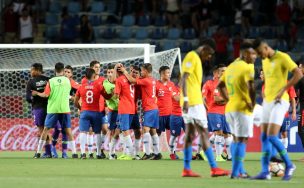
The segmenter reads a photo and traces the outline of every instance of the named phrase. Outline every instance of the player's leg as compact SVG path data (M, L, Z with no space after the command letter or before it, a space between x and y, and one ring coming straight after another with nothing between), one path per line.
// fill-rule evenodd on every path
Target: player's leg
M73 135L71 127L71 118L70 114L60 114L61 118L59 118L59 121L62 126L63 130L64 128L67 134L68 140L68 145L72 151L72 158L78 158L78 156L76 150L76 145Z
M94 158L94 154L92 153L94 153L93 149L94 141L94 133L92 129L92 127L90 127L89 130L87 138L87 143L89 156L90 158Z
M96 158L99 159L103 159L103 157L101 155L102 138L101 134L102 130L102 117L104 115L100 112L92 112L92 118L90 120L90 124L92 125L92 129L94 133L95 137L96 149Z
M283 124L280 130L281 136L281 141L283 144L286 150L287 150L288 146L288 136L287 132L290 125L291 120L290 117L285 117Z
M150 147L151 149L150 137L151 139L150 131L150 127L145 125L145 121L144 123L143 130L143 145L145 153L144 154L142 158L142 160L147 160L151 158L151 154Z
M159 128L159 111L157 110L152 110L148 112L150 113L149 114L146 123L151 126L150 133L150 134L152 138L153 150L154 155L151 158L151 160L159 160L163 157L162 156L160 152L160 146L159 137L157 133L157 129ZM145 119L146 121L146 118Z
M102 128L100 137L101 139L101 146L100 155L99 155L102 159L106 158L106 156L104 152L104 143L106 139L108 131L108 125L109 123L107 115L103 112L101 112L102 114Z
M210 116L208 124L211 124L212 129L215 135L214 143L215 143L216 161L222 162L220 161L225 161L225 159L223 159L221 155L223 151L224 140L223 131L223 123L222 118L220 114L209 114Z
M226 148L227 155L226 160L231 161L232 157L231 150L231 148L230 148L233 141L233 136L231 134L231 130L229 124L227 123L225 115L222 115L223 132L224 137L224 141Z
M58 158L58 155L56 149L57 141L59 137L59 135L61 131L61 125L57 122L56 126L55 124L54 130L52 136L52 147L51 151L52 153L52 157L57 158Z
M83 111L80 113L79 124L79 129L80 133L79 133L80 151L80 158L82 159L86 159L86 150L87 138L90 127L90 123L89 112L87 111Z
M299 116L300 116L298 119L298 134L300 138L302 143L302 147L304 148L304 109L302 108L301 107L300 112ZM303 159L304 161L304 158Z
M65 131L65 129L61 128L62 140L62 158L68 158L67 152L68 148L68 139L67 135Z
M119 114L119 127L123 134L123 141L127 151L126 155L123 155L117 158L120 160L132 160L133 149L133 145L130 133L130 126L133 119L133 115L129 114Z
M117 128L117 120L118 122L117 115L118 115L117 111L110 111L108 114L109 126L108 128L110 132L110 136L109 141L110 139L109 148L109 159L112 160L117 159L117 155L115 153L115 148L117 143L119 139L120 130L118 129Z
M131 124L131 129L133 129L135 139L134 141L134 145L133 149L134 151L134 155L136 160L140 160L141 158L139 154L140 150L141 139L142 131L141 133L141 128L139 120L139 118L138 114L135 114L133 118L133 120Z
M181 123L178 121L181 119L177 118L180 116L171 115L170 118L170 137L169 141L170 155L171 160L176 160L177 158L176 151L176 147L175 147L178 136L180 136L181 130ZM183 121L182 118L181 121Z
M270 123L267 132L267 134L271 143L277 150L284 162L286 167L284 176L283 176L282 180L290 180L292 176L295 169L295 166L291 161L284 146L280 140L277 136L280 130L281 126L283 122L284 116L289 107L289 103L281 99L280 103L276 103L273 108L271 112L270 119Z

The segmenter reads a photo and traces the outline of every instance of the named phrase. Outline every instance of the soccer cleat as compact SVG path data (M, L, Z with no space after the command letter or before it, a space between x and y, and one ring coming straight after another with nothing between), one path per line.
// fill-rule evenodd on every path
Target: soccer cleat
M271 177L270 173L264 172L263 172L259 173L259 174L255 176L250 178L252 180L270 180L271 178Z
M72 153L72 158L78 158L78 154L74 153L73 155Z
M65 152L62 153L62 158L67 159L68 157L67 153Z
M232 158L227 158L226 162L227 161L232 161Z
M117 155L116 154L112 154L110 155L109 156L109 160L116 160L117 159Z
M161 160L162 158L162 154L160 153L156 154L155 154L149 159L152 160Z
M270 161L272 162L283 163L284 161L278 157L276 156L272 157L271 157Z
M179 156L174 152L176 160L180 159L179 158Z
M189 170L185 169L184 169L182 173L182 177L200 177L202 176L194 172L190 169Z
M80 155L80 159L86 159L86 154L84 153Z
M227 152L224 151L221 155L222 158L226 160L228 159L228 156Z
M36 159L41 158L41 154L39 153L35 153L34 158Z
M89 159L94 159L94 154L92 153L89 154Z
M44 153L43 153L41 157L42 158L52 158L52 155L51 155Z
M211 168L211 174L210 172L211 176L212 177L227 176L231 173L230 172L229 170L225 170L217 167L215 168Z
M208 159L205 154L204 151L200 151L200 153L199 153L201 157L202 157L204 161L208 161Z
M153 156L150 154L148 155L145 153L142 158L142 160L148 160Z
M294 172L296 168L296 167L293 163L291 167L286 167L284 175L282 178L282 180L287 181L289 181L291 179Z
M54 158L58 158L58 153L57 155L56 147L52 147L51 149L52 157Z
M219 156L216 156L216 162L225 162L226 161L221 155L217 155Z
M173 152L171 155L170 153L170 159L172 160L176 160L176 156Z
M123 154L116 159L118 160L123 160L123 158L127 155Z
M251 177L247 172L243 174L239 174L239 178L244 179L250 179Z
M133 157L129 155L124 155L124 157L119 160L133 160Z
M106 159L106 156L103 150L101 150L101 155L100 153L101 159Z
M204 158L198 153L195 154L197 155L192 156L192 160L204 160Z
M132 159L137 160L141 160L142 158L138 155L137 155Z

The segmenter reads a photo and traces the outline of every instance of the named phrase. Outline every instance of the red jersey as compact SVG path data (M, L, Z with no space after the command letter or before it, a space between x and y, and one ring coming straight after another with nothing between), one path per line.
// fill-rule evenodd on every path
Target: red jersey
M133 86L135 87L135 99L134 97L135 103L135 113L137 113L138 107L138 103L137 103L140 98L141 100L141 87L138 85Z
M172 110L171 114L177 116L182 116L182 109L180 105L180 102L175 100L172 97ZM180 96L180 88L178 86L174 86L173 88L173 92L172 95L175 96Z
M99 105L100 110L98 111L102 112L105 111L105 101L103 96L101 95L100 94ZM101 76L99 76L97 80L93 81L102 86L103 84L103 80L104 82L105 78ZM86 83L88 81L86 77L84 77L81 82L81 84Z
M136 84L141 86L142 102L142 106L144 111L148 111L156 109L158 109L157 105L156 90L156 81L151 77L147 77L145 78L140 78L136 79Z
M118 112L120 114L135 114L135 88L133 84L130 84L130 83L125 75L122 75L116 79L114 93L118 95L119 95L119 99Z
M79 83L72 79L70 79L71 85L72 88L78 90L81 85Z
M208 109L207 108L208 113L224 114L225 112L225 105L219 105L215 102L214 97L216 96L220 96L220 94L216 87L217 87L218 83L218 80L208 80L204 85L202 91L203 96L205 96Z
M159 79L156 83L157 102L157 104L159 111L159 115L162 116L167 116L171 114L172 108L172 96L174 84L173 82L169 81L166 83L162 83Z
M291 101L292 98L296 98L297 97L294 87L293 86L291 87L287 90L287 92ZM263 83L262 88L262 95L264 93L264 89L265 87ZM289 112L287 111L285 115L285 117L289 117Z
M103 88L98 82L94 81L93 82L87 81L88 82L83 82L81 86L79 88L76 93L76 96L81 97L82 104L81 109L81 111L85 110L92 111L99 111L99 106L101 91L102 93Z

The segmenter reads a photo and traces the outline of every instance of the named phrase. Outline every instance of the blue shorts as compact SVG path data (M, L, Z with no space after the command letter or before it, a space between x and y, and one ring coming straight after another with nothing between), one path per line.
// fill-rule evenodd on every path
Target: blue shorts
M167 116L159 116L159 128L157 129L157 133L165 132L167 130L165 129L170 130L170 115Z
M181 130L182 128L185 132L185 126L182 116L171 115L170 118L170 131L171 135L176 136L180 136L181 132Z
M126 131L130 129L131 125L134 115L135 114L118 114L118 128L122 131Z
M223 133L231 133L230 127L226 121L225 115L222 114L208 113L208 128L209 132L219 131L223 131Z
M45 121L45 127L50 128L54 128L57 124L59 122L62 128L63 129L67 128L71 128L71 115L69 114L60 114L50 113L48 114L47 115Z
M135 114L133 117L132 124L131 122L131 127L130 128L134 130L135 129L140 129L141 128L139 120L139 118L138 114Z
M79 126L79 130L82 132L89 132L90 125L91 127L92 125L92 129L94 133L99 134L100 134L102 126L101 121L102 123L102 114L101 112L91 111L83 111L80 113Z
M108 126L109 130L115 130L117 128L118 116L118 111L110 111L108 114L109 128Z
M159 113L158 109L154 109L156 110L145 111L144 114L143 126L144 126L157 129L159 128Z
M283 121L283 123L280 129L280 131L281 133L289 130L289 127L291 122L291 118L289 117L285 117Z

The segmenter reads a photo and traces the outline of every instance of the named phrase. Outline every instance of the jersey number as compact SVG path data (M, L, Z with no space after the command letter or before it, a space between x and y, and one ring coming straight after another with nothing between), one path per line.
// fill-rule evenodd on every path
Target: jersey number
M93 102L93 91L89 90L86 92L86 103L88 104L92 104Z
M232 82L232 76L231 75L227 77L227 82L228 92L229 97L230 96L234 95L234 88Z

